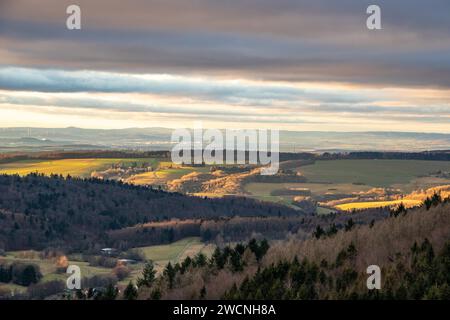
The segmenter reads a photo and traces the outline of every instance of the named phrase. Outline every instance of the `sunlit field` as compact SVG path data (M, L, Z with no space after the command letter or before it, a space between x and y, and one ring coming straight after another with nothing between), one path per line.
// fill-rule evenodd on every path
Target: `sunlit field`
M394 207L403 204L407 208L419 206L424 202L417 200L407 200L401 199L403 200L382 201L364 202L356 202L337 205L335 207L338 209L345 211L357 210L364 209L384 207Z
M172 180L181 178L183 176L192 172L204 172L210 171L208 167L179 167L175 168L168 168L160 169L156 171L149 172L133 175L125 181L132 184L141 185L163 185Z
M97 171L104 170L110 167L111 165L121 163L141 163L151 161L151 159L63 159L61 160L44 161L38 160L24 161L20 161L4 164L0 164L0 174L17 174L23 176L32 173L39 173L47 175L56 174L65 176L68 175L80 177L89 177L92 172Z
M175 242L170 244L164 245L151 246L139 248L144 254L146 258L153 261L159 265L165 265L169 262L176 263L182 260L188 256L192 257L201 252L208 256L212 254L211 246L203 244L198 237L190 237Z
M375 188L390 188L407 195L411 192L450 184L450 179L446 177L440 177L438 173L450 171L450 162L440 161L398 160L322 160L310 165L302 166L296 169L309 180L305 183L268 183L254 182L246 184L244 188L248 195L259 200L275 202L290 205L296 195L288 194L284 195L276 192L282 190L308 190L313 198L335 195L342 198L351 198L356 197ZM407 208L419 205L423 199L411 199L406 200L397 200L373 199L373 201L355 200L344 203L338 203L334 208L345 211L398 205L401 201ZM319 215L328 210L320 210Z

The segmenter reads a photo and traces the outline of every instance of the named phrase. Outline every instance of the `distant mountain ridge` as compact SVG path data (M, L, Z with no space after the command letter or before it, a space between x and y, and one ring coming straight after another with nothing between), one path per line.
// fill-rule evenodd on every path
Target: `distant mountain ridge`
M85 129L72 127L64 128L36 128L18 127L16 128L0 128L0 151L23 151L39 149L39 151L52 150L60 148L76 150L78 145L82 145L82 149L128 149L151 150L170 150L173 145L171 141L172 128L139 128L117 129ZM280 150L284 152L316 151L323 152L360 151L413 151L450 150L450 134L440 133L396 132L336 132L314 131L280 131Z

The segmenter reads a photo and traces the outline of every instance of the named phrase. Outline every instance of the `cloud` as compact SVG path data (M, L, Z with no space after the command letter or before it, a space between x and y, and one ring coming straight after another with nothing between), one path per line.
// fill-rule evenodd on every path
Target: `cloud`
M242 111L223 110L188 106L181 106L166 104L130 102L124 99L113 99L90 97L53 96L47 97L28 95L24 96L16 95L0 94L0 104L19 105L25 106L46 107L58 107L68 109L88 109L106 111L112 111L126 113L150 113L179 114L177 115L188 114L194 116L220 116L224 117L237 116L255 116L254 113Z
M82 31L70 31L65 28L65 10L72 0L42 0L38 1L2 0L0 6L0 114L14 117L8 120L12 123L27 114L27 120L52 118L57 122L70 123L70 118L95 124L108 117L114 117L114 122L154 118L156 123L166 119L180 122L195 119L225 123L261 125L271 124L293 128L307 124L325 128L408 128L447 131L450 112L450 3L446 0L423 1L415 0L380 0L383 31L368 31L365 24L367 6L373 2L368 0L312 1L290 0L195 0L128 0L77 0L82 9Z
M226 80L209 77L199 77L164 75L159 74L153 75L142 75L92 71L76 71L33 69L10 67L0 67L0 89L20 91L56 92L142 93L175 96L188 96L230 103L234 102L251 101L255 103L260 103L264 101L297 101L303 99L318 99L322 101L345 102L367 102L371 99L355 92L327 89L303 89L299 85L249 81L243 80Z
M78 0L82 9L83 27L81 31L73 32L65 29L65 8L72 1L42 0L39 6L33 6L27 1L9 1L0 12L0 39L5 52L0 57L3 64L44 68L101 70L140 73L177 73L270 80L301 81L333 81L402 86L421 86L450 87L450 3L445 0L435 0L430 3L417 0L377 1L382 9L383 31L370 31L365 28L366 8L372 1L350 0L332 1L266 0L246 0L236 1L204 0L192 1L134 0L130 1L106 0L95 1Z
M92 71L43 70L6 67L0 70L0 105L12 105L33 107L39 109L48 107L64 109L65 111L82 109L96 111L100 114L109 111L130 114L155 114L181 118L213 119L224 122L237 121L249 121L257 123L277 122L281 125L286 124L322 121L348 122L354 119L383 122L394 119L414 120L416 122L430 122L430 118L439 123L446 122L450 114L449 92L444 90L388 89L361 87L346 87L321 84L303 84L260 82L245 80L226 80L215 78L166 75L141 75Z

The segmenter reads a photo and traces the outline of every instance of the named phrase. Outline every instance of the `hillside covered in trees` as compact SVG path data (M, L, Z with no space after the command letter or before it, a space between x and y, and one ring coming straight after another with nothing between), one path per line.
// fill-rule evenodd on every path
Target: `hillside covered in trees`
M270 246L265 242L252 241L246 245L240 244L233 248L229 247L217 249L209 261L199 255L193 259L188 258L180 264L167 266L163 276L152 281L151 285L140 286L135 298L191 299L398 299L450 299L450 201L437 198L433 201L417 209L396 211L387 219L367 225L354 225L338 230L331 226L327 232L315 233L307 240L294 239L274 243ZM366 286L367 275L366 270L369 265L378 265L381 269L381 290L368 290Z
M56 176L47 177L32 174L25 177L0 175L0 246L3 250L42 249L51 246L85 251L93 244L104 245L108 244L108 232L145 223L176 218L183 219L205 219L238 216L244 217L275 216L279 217L298 216L301 212L281 205L259 202L248 198L228 197L217 199L210 199L186 196L178 193L170 193L145 187L134 186L113 181L106 181L95 179L79 179ZM175 239L165 239L170 241Z

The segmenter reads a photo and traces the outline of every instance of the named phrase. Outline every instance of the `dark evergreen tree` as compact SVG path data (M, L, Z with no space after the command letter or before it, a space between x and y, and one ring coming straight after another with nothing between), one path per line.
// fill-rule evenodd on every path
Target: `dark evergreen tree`
M135 286L131 280L125 289L124 292L124 299L129 300L134 300L137 298L138 294L138 292Z
M200 291L199 299L200 297L200 299L204 299L206 296L207 291L206 293L206 288L204 285Z
M320 239L325 233L325 232L321 226L319 224L316 228L316 229L313 233L313 237L317 238L315 239Z
M152 261L148 261L145 266L142 274L142 278L137 278L137 283L138 287L144 286L149 287L151 287L155 279L156 271L154 270L154 266Z
M175 278L176 274L176 269L173 267L172 266L171 262L169 262L165 269L163 273L165 277L167 277L168 282L170 290L172 288L173 288Z

